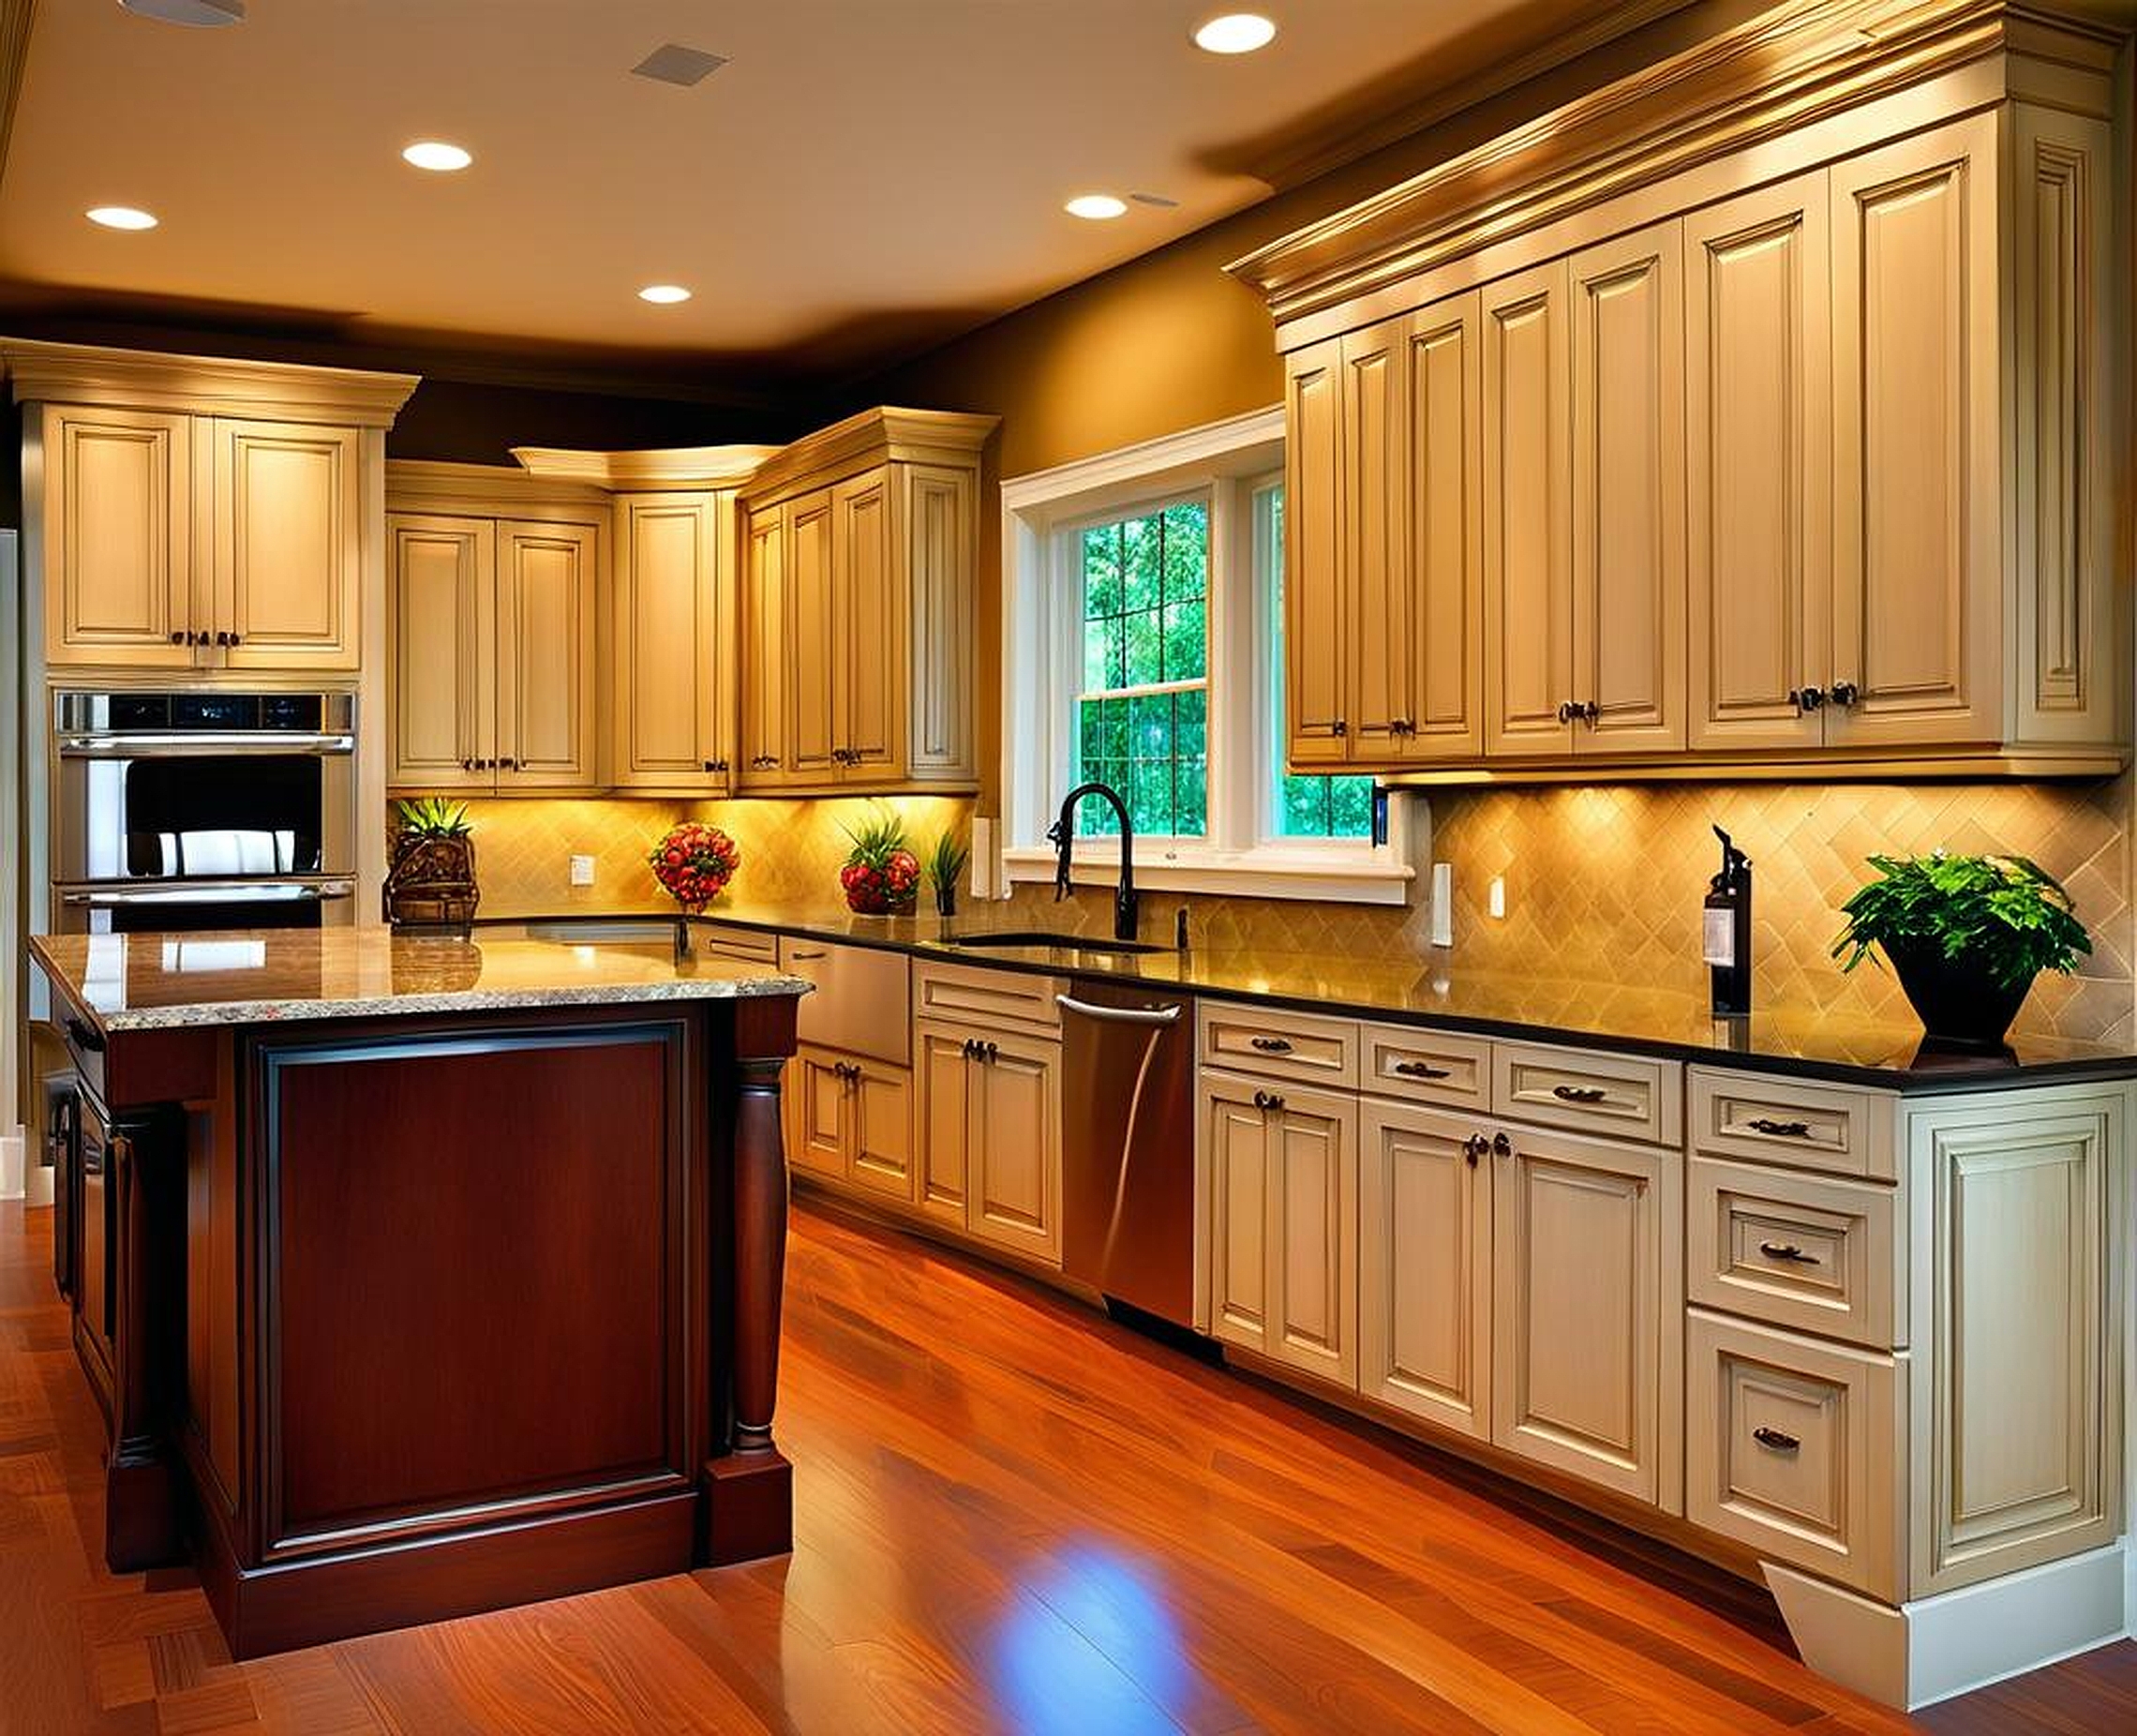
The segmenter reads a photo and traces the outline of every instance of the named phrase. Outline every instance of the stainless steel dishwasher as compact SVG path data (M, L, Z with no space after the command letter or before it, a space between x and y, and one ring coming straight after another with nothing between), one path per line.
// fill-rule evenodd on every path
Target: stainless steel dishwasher
M1185 1329L1194 1324L1195 1215L1193 1004L1190 997L1105 979L1075 978L1057 1000L1063 1013L1063 1249L1065 1271L1116 1302Z

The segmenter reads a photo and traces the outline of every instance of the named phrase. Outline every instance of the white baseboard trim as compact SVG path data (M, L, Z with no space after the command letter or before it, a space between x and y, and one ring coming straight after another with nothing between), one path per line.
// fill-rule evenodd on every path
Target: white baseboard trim
M22 1133L19 1130L0 1136L0 1200L17 1199L24 1196L26 1181L25 1143Z
M1893 1609L1772 1563L1763 1564L1764 1574L1805 1663L1816 1672L1886 1704L1910 1711L2058 1661L2125 1637L2137 1595L2137 1564L2119 1543Z

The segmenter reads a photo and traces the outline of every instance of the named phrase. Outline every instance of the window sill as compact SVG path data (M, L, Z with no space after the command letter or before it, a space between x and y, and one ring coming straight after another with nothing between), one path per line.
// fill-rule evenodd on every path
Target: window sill
M1264 848L1245 852L1154 843L1146 852L1139 848L1134 868L1138 890L1401 906L1407 904L1415 871L1384 850L1385 861L1308 849ZM1113 886L1118 878L1118 855L1099 840L1079 840L1070 868L1076 885ZM1052 847L1010 847L1003 853L1005 878L1014 884L1052 882L1057 861Z

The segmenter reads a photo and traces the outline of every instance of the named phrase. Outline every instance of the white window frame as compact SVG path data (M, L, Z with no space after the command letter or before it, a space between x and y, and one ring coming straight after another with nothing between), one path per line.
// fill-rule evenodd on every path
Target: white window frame
M1360 839L1280 839L1274 836L1275 770L1282 750L1268 729L1274 671L1269 636L1259 629L1268 606L1256 565L1254 496L1282 473L1284 427L1280 406L1003 482L1002 803L997 885L1052 880L1057 856L1044 836L1070 786L1075 760L1074 702L1082 688L1081 573L1070 553L1073 530L1154 505L1199 496L1209 504L1208 830L1206 838L1139 838L1135 867L1139 888L1392 905L1407 904L1413 880L1406 798L1390 793L1386 846ZM1118 845L1111 837L1077 837L1071 863L1076 883L1112 884L1118 872Z

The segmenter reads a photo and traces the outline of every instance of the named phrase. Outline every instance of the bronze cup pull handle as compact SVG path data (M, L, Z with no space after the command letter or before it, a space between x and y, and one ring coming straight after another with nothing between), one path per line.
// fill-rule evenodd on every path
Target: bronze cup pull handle
M1255 1036L1249 1039L1250 1046L1259 1052L1279 1055L1293 1053L1293 1046L1290 1041L1279 1037Z
M1571 1103L1592 1104L1603 1101L1606 1094L1602 1086L1579 1086L1562 1084L1552 1086L1552 1095L1561 1100Z
M1822 1264L1818 1257L1807 1253L1797 1245L1762 1241L1758 1245L1761 1255L1775 1261L1812 1265Z
M1760 1426L1752 1431L1754 1439L1759 1444L1777 1453L1794 1453L1801 1447L1801 1442L1797 1437L1766 1426Z
M1407 1077L1424 1079L1444 1079L1451 1076L1450 1070L1434 1067L1425 1062L1416 1060L1392 1062L1390 1069L1391 1072Z
M1761 1116L1753 1118L1746 1124L1753 1131L1771 1137L1801 1139L1810 1137L1811 1130L1807 1123L1801 1121L1782 1121Z

